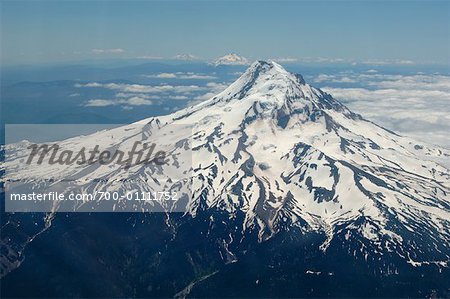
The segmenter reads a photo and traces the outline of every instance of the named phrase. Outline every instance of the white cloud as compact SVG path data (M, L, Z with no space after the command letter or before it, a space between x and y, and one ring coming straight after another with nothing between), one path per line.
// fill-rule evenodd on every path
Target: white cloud
M126 100L126 103L129 105L136 106L147 105L151 105L153 104L152 101L141 98L136 96L137 97L133 97Z
M79 83L76 83L74 86L78 88L87 87L102 87L102 84L94 82L90 83L83 84Z
M134 96L138 96L145 99L154 99L152 100L160 99L161 97L160 95L146 94L140 93L142 94L129 93L119 92L118 94L117 92L115 96L118 98L129 98Z
M315 79L315 82L324 82L343 83L353 83L357 82L357 80L353 78L346 76L339 76L323 74L319 74Z
M408 90L411 89L416 89L418 88L428 90L441 90L450 91L450 76L434 75L421 75L403 76L381 76L382 81L378 82L370 83L373 85L384 88L392 88Z
M111 83L104 83L90 82L92 83L80 84L78 83L74 86L80 88L91 87L98 88L102 88L119 91L123 93L163 93L167 92L180 93L187 93L204 90L205 88L200 86L194 85L149 85L133 84Z
M116 48L112 49L92 49L91 51L92 53L97 55L102 54L121 54L125 53L125 50L120 48Z
M371 65L375 66L396 65L414 65L415 63L414 61L406 59L350 59L344 58L322 57L304 57L298 60L299 62L310 63L326 63L360 65Z
M306 63L349 63L353 61L351 60L340 58L321 57L320 57L304 57L298 60L298 61Z
M297 62L298 60L297 58L285 57L286 58L280 57L282 58L276 58L270 59L276 62L282 63Z
M85 106L90 107L104 107L114 105L115 101L114 100L96 99L90 99L85 105Z
M191 72L186 73L178 72L176 73L162 73L150 75L142 75L145 77L149 78L170 79L189 79L206 80L210 80L217 79L217 77L209 75L202 74L198 74Z
M143 98L141 97L136 96L126 99L92 99L87 102L84 106L89 107L99 107L114 106L119 105L124 106L121 108L127 109L126 107L131 108L129 107L133 106L152 105L154 103L151 101Z
M179 96L174 96L170 97L171 99L178 100L188 100L189 98L189 97L181 95L177 95Z
M413 65L415 61L403 59L367 59L369 60L365 60L361 61L362 64L373 65Z
M176 74L172 73L161 73L157 75L146 75L146 77L157 78L176 78L177 76Z
M402 134L411 136L417 139L447 147L450 147L450 101L450 76L436 75L386 75L377 73L369 74L355 74L349 76L360 83L362 87L355 88L327 87L321 88L335 97L343 101L350 109L379 124ZM344 74L327 77L328 81L321 82L336 82Z
M164 58L160 56L144 55L142 56L138 56L137 59L150 60L160 60L164 59Z
M217 77L208 75L197 74L191 73L187 73L187 74L179 76L178 78L183 79L195 79L208 80L217 79Z
M116 91L115 99L92 99L83 104L88 107L100 107L115 106L120 105L123 109L126 105L130 107L144 105L151 105L155 102L152 100L175 100L186 101L190 99L197 102L207 99L218 93L227 87L225 83L208 82L204 86L192 85L150 85L134 84L112 83L106 83L90 82L85 84L78 83L74 86L78 88L102 88ZM194 75L191 73L175 73L177 76ZM164 77L171 77L170 73L165 73ZM201 91L204 94L198 95Z

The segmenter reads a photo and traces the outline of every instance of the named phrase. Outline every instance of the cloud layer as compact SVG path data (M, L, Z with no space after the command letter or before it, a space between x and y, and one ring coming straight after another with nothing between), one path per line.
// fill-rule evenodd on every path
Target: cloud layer
M426 74L422 73L404 74L385 74L375 69L369 69L361 72L349 71L317 74L307 80L314 85L318 86L346 104L350 109L383 126L399 133L427 142L436 144L450 148L450 138L448 132L450 132L450 76L439 74ZM230 84L213 81L218 79L215 74L202 74L190 72L172 72L168 73L158 73L144 76L163 80L164 84L154 85L115 83L103 83L93 82L74 85L79 88L100 88L114 91L113 98L94 97L83 104L89 107L97 107L118 106L124 109L131 109L138 106L155 105L167 106L167 101L181 101L175 106L180 107L194 104L209 99L222 91ZM198 79L202 81L195 84L179 85L173 83L175 79ZM208 83L208 79L215 80Z
M125 53L125 50L120 48L115 48L113 49L93 49L90 51L94 54L98 54L96 55L103 54L120 54Z
M131 97L126 99L93 99L88 101L85 105L87 107L102 107L118 105L132 106L151 105L154 103L150 100L146 99L142 97L134 96Z
M207 99L215 95L226 88L227 84L221 83L209 82L202 86L196 85L172 85L168 84L158 85L129 84L117 83L105 83L92 82L88 83L79 83L75 84L75 88L98 88L111 90L115 92L114 97L109 99L101 98L93 98L82 104L87 107L97 107L120 106L125 109L130 109L135 106L150 105L154 105L156 100L160 105L165 100L185 101L189 104L194 104ZM173 79L172 73L161 73L159 78L168 79ZM185 76L186 73L175 73L174 76ZM187 73L188 76L199 76L192 73Z
M400 133L422 140L450 148L450 139L449 135L450 129L450 76L417 74L411 75L392 75L380 74L372 70L365 73L341 73L337 75L330 75L322 74L317 76L314 81L318 82L322 85L326 85L322 89L330 93L336 98L341 100L351 109L381 125ZM329 87L333 83L350 83L356 87Z
M111 83L103 83L91 82L93 83L79 84L74 85L80 88L84 87L99 88L103 88L112 90L116 90L121 92L136 93L163 93L167 92L182 93L187 93L197 91L204 90L204 88L196 85L160 85L151 85L133 84Z
M168 79L186 79L205 80L212 80L217 79L217 77L210 75L201 74L197 74L192 72L182 73L184 72L178 72L174 73L163 73L148 75L142 75L147 78Z

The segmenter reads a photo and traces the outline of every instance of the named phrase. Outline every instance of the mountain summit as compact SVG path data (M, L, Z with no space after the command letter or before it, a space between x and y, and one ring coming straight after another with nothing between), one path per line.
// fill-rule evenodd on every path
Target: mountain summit
M217 58L212 64L216 66L223 65L248 65L249 63L249 61L244 57L237 55L239 54L233 53L231 53L224 56Z
M169 115L141 120L141 124L148 125L149 134L154 134L168 126L175 125L185 128L176 131L167 143L175 155L186 137L192 132L192 176L185 178L190 182L191 196L186 212L174 227L194 227L199 233L198 237L214 248L225 264L237 262L255 244L264 243L268 252L277 252L271 239L294 242L311 260L293 254L296 259L301 259L300 267L313 264L316 270L332 273L341 271L333 258L364 267L377 278L401 272L407 275L416 267L448 268L450 259L450 171L432 161L432 157L450 157L448 150L427 145L396 134L377 125L352 112L329 94L307 84L301 75L292 74L275 62L256 61L246 70L243 75L222 92L206 101ZM129 139L131 132L125 127L94 134L76 139L77 144L94 140L105 140L117 146ZM90 181L91 172L73 165L47 170L54 174L83 177ZM122 177L120 171L99 165L94 175L114 180ZM17 172L12 175L14 179L26 179L30 171L27 167L17 168ZM134 173L149 175L144 165L129 169ZM105 188L102 182L96 182L95 189ZM20 161L20 155L16 155L10 166Z
M302 76L298 74L292 74L287 71L280 65L272 61L256 61L246 70L240 78L233 83L224 91L213 98L213 101L218 100L228 102L234 100L241 100L245 98L255 99L258 105L259 111L276 108L281 109L287 114L296 113L296 110L303 109L307 110L328 108L343 109L342 105L330 96L318 89L312 87L306 84Z

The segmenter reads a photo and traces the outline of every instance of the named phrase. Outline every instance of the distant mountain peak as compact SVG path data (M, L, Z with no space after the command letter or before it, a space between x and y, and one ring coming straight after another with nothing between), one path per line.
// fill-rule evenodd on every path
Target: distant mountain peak
M233 53L231 53L224 56L220 57L211 63L216 66L223 65L249 65L249 60L244 57L237 55L239 54Z
M178 54L173 57L173 59L178 60L183 60L188 61L197 60L200 58L192 54Z

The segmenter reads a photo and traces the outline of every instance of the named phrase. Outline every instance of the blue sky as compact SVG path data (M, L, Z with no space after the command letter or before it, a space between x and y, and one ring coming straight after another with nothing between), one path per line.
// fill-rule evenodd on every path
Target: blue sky
M296 58L313 57L341 58L351 60L409 60L419 63L450 64L450 1L244 1L125 1L1 1L1 61L3 65L73 61L89 59L114 58L135 58L144 56L171 57L177 54L191 53L208 60L233 51L252 59L261 58L290 57Z

